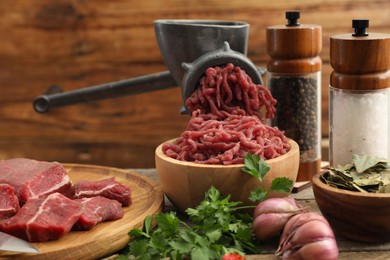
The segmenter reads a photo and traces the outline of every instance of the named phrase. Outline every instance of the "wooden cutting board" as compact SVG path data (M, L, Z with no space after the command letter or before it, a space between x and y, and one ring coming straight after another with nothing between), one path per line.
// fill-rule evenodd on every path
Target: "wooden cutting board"
M133 203L128 207L124 207L124 217L120 220L105 222L99 224L89 231L72 231L58 240L40 243L32 243L42 252L39 254L24 254L1 252L0 259L27 259L32 260L43 259L48 260L73 259L95 259L103 257L113 253L122 248L129 242L128 232L135 227L142 228L145 217L149 215L153 215L161 211L163 206L163 193L159 186L151 179L139 173L119 169L99 166L72 164L63 164L67 170L70 177L73 182L80 180L100 180L114 176L119 182L132 188L132 199Z

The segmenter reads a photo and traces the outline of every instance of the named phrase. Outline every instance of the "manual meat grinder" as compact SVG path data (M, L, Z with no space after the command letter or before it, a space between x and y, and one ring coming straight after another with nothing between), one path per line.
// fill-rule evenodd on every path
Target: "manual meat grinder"
M64 106L92 101L125 96L181 86L182 92L183 106L180 110L181 113L188 113L184 102L195 90L205 70L209 67L219 66L231 63L242 68L251 78L255 84L263 84L261 76L265 73L264 69L256 67L246 56L248 38L249 24L237 21L195 20L155 20L154 25L156 38L164 60L169 70L148 75L66 92L60 92L38 96L33 103L34 109L38 112L42 113L46 112L51 108Z

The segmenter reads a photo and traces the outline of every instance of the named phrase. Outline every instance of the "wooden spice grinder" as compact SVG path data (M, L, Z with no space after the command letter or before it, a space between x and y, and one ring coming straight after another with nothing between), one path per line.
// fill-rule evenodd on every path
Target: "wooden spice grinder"
M386 159L390 159L390 34L378 33L368 33L369 20L353 20L352 25L355 33L337 35L330 37L330 63L334 70L331 74L330 79L330 165L344 165L351 162L353 154L358 154L376 156Z
M300 152L300 164L297 181L308 181L320 170L321 156L321 74L322 62L319 56L322 46L322 29L320 25L299 24L300 11L286 11L287 24L268 27L266 32L267 42L267 52L271 58L268 62L267 67L267 86L270 90L272 95L277 101L275 117L272 121L272 125L277 126L285 132L286 136L294 140L299 144Z

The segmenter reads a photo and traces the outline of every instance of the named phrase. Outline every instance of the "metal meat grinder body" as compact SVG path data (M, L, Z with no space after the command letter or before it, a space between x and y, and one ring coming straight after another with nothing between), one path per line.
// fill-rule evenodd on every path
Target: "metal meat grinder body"
M51 108L83 103L91 101L113 98L182 86L183 107L179 111L186 114L185 100L196 90L199 80L207 68L231 63L244 69L255 84L263 84L262 75L266 71L255 66L246 55L248 39L249 24L237 21L197 20L155 20L154 27L156 38L165 63L169 70L152 74L71 91L46 94L37 97L33 102L33 106L36 111L42 113L47 112Z

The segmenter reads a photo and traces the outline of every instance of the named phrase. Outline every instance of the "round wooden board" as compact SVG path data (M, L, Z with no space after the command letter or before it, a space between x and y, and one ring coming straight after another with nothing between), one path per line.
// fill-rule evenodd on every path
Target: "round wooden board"
M111 177L115 177L117 181L132 188L132 204L128 207L124 207L124 217L120 220L105 222L99 224L89 231L72 231L58 240L39 243L32 243L42 252L39 254L28 254L0 253L0 259L27 259L31 260L42 259L54 259L58 260L63 259L95 259L103 257L115 252L124 247L129 241L128 232L135 227L142 228L145 217L149 215L154 215L162 210L163 202L163 193L160 187L151 179L141 174L120 169L100 166L72 164L63 164L67 170L70 177L73 183L79 180L100 180Z

